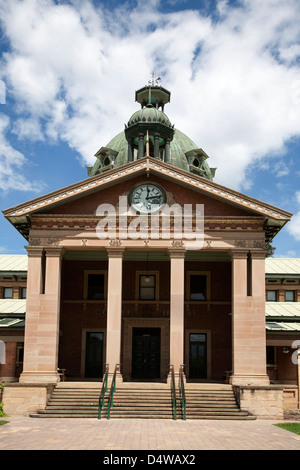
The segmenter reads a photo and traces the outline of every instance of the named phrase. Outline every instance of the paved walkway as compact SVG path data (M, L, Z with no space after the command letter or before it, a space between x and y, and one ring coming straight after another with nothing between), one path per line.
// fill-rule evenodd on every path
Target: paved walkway
M10 423L0 426L0 450L96 450L115 451L154 450L163 452L169 450L183 451L204 450L300 450L300 436L277 427L273 424L281 421L265 420L244 421L222 420L197 420L181 421L148 419L132 420L124 419L112 420L82 419L38 419L20 416L5 418Z

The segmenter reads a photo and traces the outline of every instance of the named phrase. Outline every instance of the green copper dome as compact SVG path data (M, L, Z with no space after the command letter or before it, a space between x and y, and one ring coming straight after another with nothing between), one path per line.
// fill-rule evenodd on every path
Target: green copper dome
M170 144L171 164L181 169L195 173L210 180L214 178L215 169L210 168L206 160L208 158L205 154L201 154L201 149L198 149L194 142L186 135L177 129L175 129L174 137ZM89 168L89 176L93 176L105 170L123 165L128 163L128 145L124 130L118 134L108 143L106 147L99 150L101 152L102 159L98 158L93 167ZM202 166L199 161L199 166L189 163L195 155L200 155L202 159ZM109 158L109 154L110 152L110 162L104 158ZM116 158L111 158L113 153ZM195 157L193 161L195 162Z
M128 122L128 127L141 122L158 122L162 124L170 127L172 126L170 121L167 115L162 111L151 105L149 105L135 112L131 117Z
M95 155L97 159L93 167L88 167L88 175L93 176L113 168L121 166L139 158L146 156L146 151L151 156L176 167L185 170L203 177L209 180L213 179L215 172L215 168L210 168L207 162L208 157L202 149L197 147L195 143L186 135L174 127L171 123L168 117L159 107L163 107L170 99L170 93L166 90L160 87L152 86L148 86L136 92L137 101L141 104L141 109L133 113L123 131L116 135L106 146L101 148Z

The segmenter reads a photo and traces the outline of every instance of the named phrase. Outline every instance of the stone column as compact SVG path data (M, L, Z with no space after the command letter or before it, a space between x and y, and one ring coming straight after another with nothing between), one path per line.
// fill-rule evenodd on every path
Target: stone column
M106 350L106 363L109 364L109 374L111 377L114 372L115 366L121 362L121 329L122 307L122 269L124 248L118 248L107 248L108 258L108 278L107 301L107 327ZM118 380L122 380L122 378L119 371L118 376Z
M133 160L133 139L131 138L129 139L128 140L128 162L132 162Z
M252 252L249 258L247 250L237 250L232 252L232 357L233 373L231 377L231 383L234 385L269 385L269 379L266 373L266 339L265 316L265 251L261 251L256 253Z
M170 139L167 138L166 140L165 147L165 162L169 164L171 163L170 150Z
M169 249L170 261L170 364L174 366L174 370L176 377L179 373L179 369L182 364L184 364L184 267L185 249L176 248Z
M43 249L35 247L27 247L28 255L28 269L25 334L24 347L24 362L23 371L20 377L20 383L55 383L60 381L57 371L58 363L59 326L60 306L61 267L62 247L50 247L45 249L46 256L45 271L42 265Z
M157 132L155 133L154 134L154 158L159 158L159 138L160 136L158 132Z
M143 133L139 133L138 138L138 154L137 158L140 158L144 157L144 135Z

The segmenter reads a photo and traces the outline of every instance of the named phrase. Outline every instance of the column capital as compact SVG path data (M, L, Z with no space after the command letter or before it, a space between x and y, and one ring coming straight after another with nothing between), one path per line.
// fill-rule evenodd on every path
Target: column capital
M28 257L41 257L43 254L44 249L43 247L31 246L25 246L25 248L28 254Z
M249 251L248 249L242 250L244 249L232 249L230 253L233 260L234 259L247 259Z
M185 258L186 250L185 248L175 247L169 247L168 250L170 258Z
M52 246L50 247L46 247L44 248L46 256L49 257L62 257L63 254L65 250L64 247L56 246Z
M264 259L266 258L267 250L260 249L258 250L250 250L250 254L252 259Z
M125 250L125 247L117 246L109 246L111 247L106 247L106 251L108 255L108 257L113 257L122 258Z

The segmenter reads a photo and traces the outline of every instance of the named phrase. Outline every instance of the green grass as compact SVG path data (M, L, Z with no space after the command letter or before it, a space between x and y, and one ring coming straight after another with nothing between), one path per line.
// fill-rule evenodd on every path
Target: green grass
M300 435L300 423L296 422L298 423L282 423L276 424L276 426L286 430L294 433Z
M0 426L5 424L9 422L7 421L0 420Z

